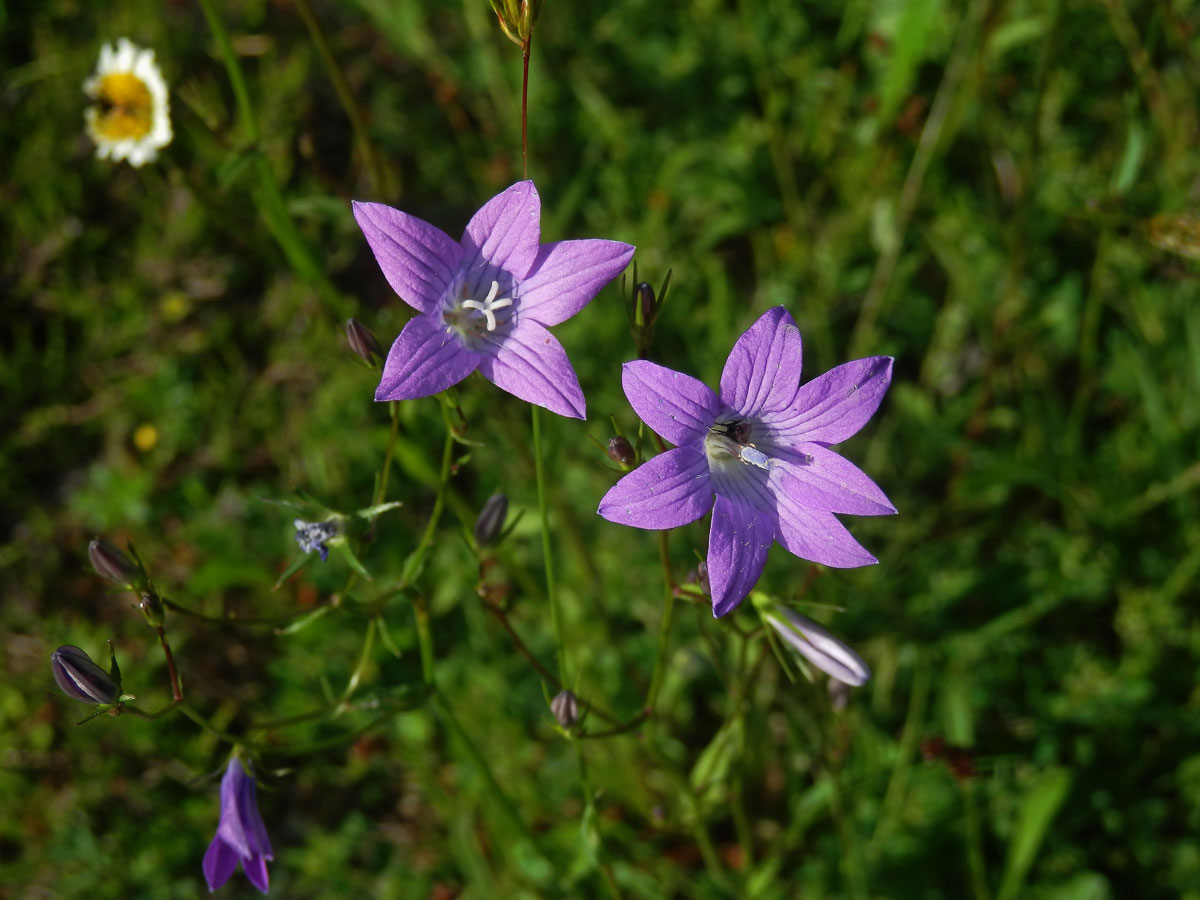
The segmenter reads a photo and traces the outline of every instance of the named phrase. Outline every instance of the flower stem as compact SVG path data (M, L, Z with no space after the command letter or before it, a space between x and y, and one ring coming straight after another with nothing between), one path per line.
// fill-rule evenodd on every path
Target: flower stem
M451 472L453 458L454 436L447 418L447 432L444 444L438 483L433 510L424 532L417 546L405 561L401 577L402 586L408 586L414 581L423 566L425 557L433 541L443 508ZM442 414L446 418L445 407Z
M296 0L297 11L303 20L341 105L350 123L363 163L369 174L375 191L384 197L391 197L395 192L390 171L384 167L379 157L374 151L361 113L341 67L333 53L325 34L308 0Z
M532 38L532 25L522 45L522 62L523 66L521 104L521 133L523 178L528 180L527 111L527 98L530 50Z
M432 689L434 685L434 658L428 605L424 597L420 595L414 595L412 603L417 632L423 679L428 686Z
M564 686L570 684L567 674L568 669L562 627L562 616L556 590L547 500L545 486L545 476L542 454L540 419L540 408L536 405L531 404L532 435L536 482L542 538L546 584L547 599L551 609L556 648L559 683Z
M659 531L659 540L660 558L664 574L665 585L664 604L660 623L658 645L651 682L645 706L652 715L663 679L670 633L673 622L675 603L675 587L669 555L668 530Z
M258 189L253 192L260 214L293 269L313 287L327 304L342 318L350 314L349 304L328 279L290 215L266 157L261 150L261 133L249 96L244 76L228 34L211 0L200 0L200 5L217 47L233 91L240 121L249 145L254 170L259 182Z
M376 633L376 622L373 617L368 622L358 662L348 680L341 697L334 709L340 712L348 702L357 688L370 662Z
M372 505L378 505L383 502L386 495L399 424L399 416L398 411L399 405L397 401L390 401L388 404L391 423L387 448L375 497Z
M468 735L441 693L435 690L433 694L434 706L450 729L455 735L486 781L492 795L523 836L533 844L533 835L529 827L520 815L514 803L500 785L486 759Z
M166 660L171 684L173 700L177 703L183 701L183 696L180 682L174 658L165 634L165 630L161 625L156 628Z

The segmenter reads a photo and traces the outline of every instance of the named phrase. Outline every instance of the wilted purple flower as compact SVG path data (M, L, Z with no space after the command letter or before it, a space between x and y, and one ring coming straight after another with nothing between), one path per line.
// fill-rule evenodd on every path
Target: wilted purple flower
M877 409L891 380L892 358L874 357L848 362L801 386L801 335L791 316L782 306L767 311L736 342L724 366L718 395L698 380L647 361L626 362L623 372L624 392L639 416L663 438L677 445L622 478L602 499L598 513L610 521L650 529L672 528L692 522L713 508L707 564L715 617L733 610L757 583L773 540L798 557L835 567L857 567L877 560L856 542L833 514L883 515L896 512L887 497L861 470L828 448L856 433Z
M764 618L788 645L815 666L839 682L854 687L864 685L870 678L870 669L855 651L819 624L785 607L775 606L764 614Z
M257 805L255 781L236 756L231 756L221 784L219 825L204 857L203 871L211 893L228 881L240 861L247 878L262 893L268 892L268 875L266 860L273 860L273 851Z
M565 416L584 418L585 403L578 379L560 343L546 330L578 313L629 262L635 248L621 242L593 239L540 244L540 200L532 181L520 181L491 199L472 217L458 243L428 222L382 204L355 202L352 210L389 284L404 301L421 313L408 322L390 349L375 400L400 400L429 396L450 387L478 369L484 377L511 394Z
M120 685L80 648L72 645L64 645L51 654L53 676L62 691L72 698L91 705L114 704L120 696Z

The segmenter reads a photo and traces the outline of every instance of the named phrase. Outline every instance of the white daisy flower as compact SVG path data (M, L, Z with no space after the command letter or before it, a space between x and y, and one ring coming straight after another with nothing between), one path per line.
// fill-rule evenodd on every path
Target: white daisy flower
M95 74L84 83L84 92L96 102L85 111L85 123L89 135L97 145L97 156L102 159L127 160L134 168L157 159L157 151L172 141L167 87L155 62L153 50L139 48L123 37L115 45L102 46Z

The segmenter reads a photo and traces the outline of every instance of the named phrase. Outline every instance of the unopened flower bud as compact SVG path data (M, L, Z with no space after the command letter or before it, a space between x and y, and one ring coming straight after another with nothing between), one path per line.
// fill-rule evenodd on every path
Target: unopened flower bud
M361 322L354 318L349 318L346 323L347 340L352 351L374 368L377 364L377 360L382 359L383 354L379 344L373 333Z
M578 723L578 702L576 697L570 690L561 690L553 699L551 703L551 711L562 728L569 730Z
M607 454L611 460L625 468L631 468L636 461L636 455L629 441L623 436L617 436L610 439L607 446Z
M88 546L88 553L90 561L97 573L106 579L122 587L128 588L139 579L140 570L126 554L107 542L97 539L91 541Z
M94 705L115 703L121 694L120 685L80 648L72 645L58 647L51 657L53 675L61 690L69 696L81 702Z
M491 0L491 4L503 32L512 41L519 46L523 46L525 41L529 37L542 9L544 0Z
M764 618L787 644L809 662L836 680L852 687L859 687L870 679L870 669L856 652L821 625L785 607L775 606L763 611Z
M702 591L705 596L711 597L712 593L707 564L703 559L698 563L697 572L697 582Z
M507 497L502 493L498 493L491 496L485 504L475 523L474 534L477 545L481 547L489 546L497 541L504 527L507 515L508 503Z
M656 304L654 290L648 283L642 282L635 287L637 296L638 310L641 325L648 325L653 323L656 311Z

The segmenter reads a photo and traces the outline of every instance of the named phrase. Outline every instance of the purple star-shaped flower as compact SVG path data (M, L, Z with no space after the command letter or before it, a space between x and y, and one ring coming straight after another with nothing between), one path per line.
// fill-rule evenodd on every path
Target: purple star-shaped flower
M877 409L891 380L892 358L874 357L848 362L801 386L801 336L791 316L782 306L768 311L738 339L724 366L718 395L698 380L647 361L625 363L622 384L633 409L660 436L676 445L622 478L602 499L598 514L611 521L647 529L664 529L686 525L713 509L707 560L714 616L722 616L735 608L757 583L773 540L798 557L835 567L855 567L877 562L849 533L833 514L883 515L897 511L880 489L858 468L828 448L856 433Z
M585 418L585 403L578 379L562 346L546 329L575 315L628 264L635 247L610 240L590 239L540 244L540 200L532 181L520 181L491 199L471 218L459 242L431 224L383 204L354 202L355 216L389 284L404 301L422 314L409 321L389 351L375 400L411 399L435 394L461 381L476 369L504 391L565 416Z
M257 805L255 779L246 772L237 756L231 756L221 784L219 824L215 835L204 857L203 871L211 893L228 881L240 861L247 878L262 893L268 892L268 874L266 861L273 859L272 848Z

